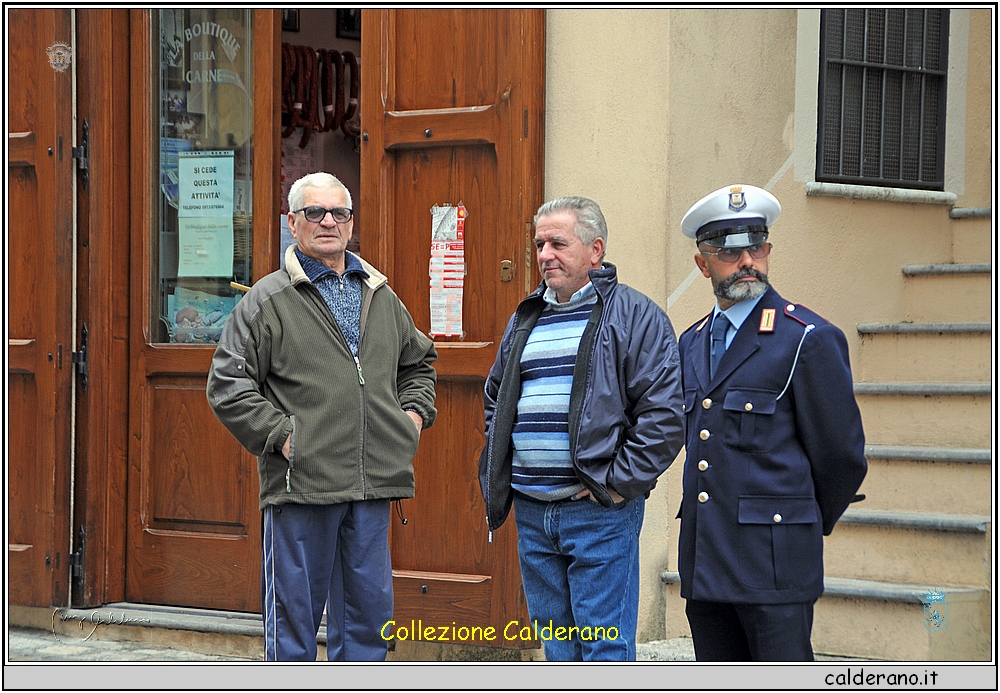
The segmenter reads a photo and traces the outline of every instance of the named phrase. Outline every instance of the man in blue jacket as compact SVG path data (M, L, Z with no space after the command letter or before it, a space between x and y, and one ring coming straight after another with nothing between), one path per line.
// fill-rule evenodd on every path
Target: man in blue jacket
M665 312L646 296L617 281L615 266L602 261L607 240L607 225L598 205L587 198L569 197L546 202L535 215L535 246L543 284L520 304L508 323L485 387L486 442L478 467L490 531L501 527L513 502L518 533L518 549L528 610L550 661L634 660L638 607L638 543L646 496L676 456L683 442L680 369L674 330Z
M687 428L679 555L681 586L698 661L806 661L814 659L810 641L814 603L823 591L823 542L859 489L867 470L862 423L854 395L847 343L842 331L805 307L785 301L768 283L769 227L777 219L781 207L772 194L748 184L718 189L692 206L682 220L682 232L697 242L696 265L712 283L718 303L711 313L683 333L680 342Z

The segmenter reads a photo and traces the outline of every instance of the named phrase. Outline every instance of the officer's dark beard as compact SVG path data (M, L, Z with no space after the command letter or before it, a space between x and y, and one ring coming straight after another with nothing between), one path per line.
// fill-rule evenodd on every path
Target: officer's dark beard
M769 284L767 275L751 267L747 267L734 273L718 284L714 286L714 293L718 298L735 303L761 296L766 290ZM758 281L737 283L744 277L755 277Z

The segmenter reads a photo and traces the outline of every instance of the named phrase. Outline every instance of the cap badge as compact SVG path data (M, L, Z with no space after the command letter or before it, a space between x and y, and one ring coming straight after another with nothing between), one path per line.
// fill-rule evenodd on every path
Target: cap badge
M747 206L742 188L742 186L731 186L729 194L729 209L735 212L742 211Z

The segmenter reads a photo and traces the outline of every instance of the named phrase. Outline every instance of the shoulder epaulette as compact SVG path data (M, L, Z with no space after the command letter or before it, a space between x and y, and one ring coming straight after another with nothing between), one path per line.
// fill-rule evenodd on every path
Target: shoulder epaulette
M800 304L787 303L784 308L784 315L806 326L811 324L815 325L822 324L828 324L827 320L810 309Z

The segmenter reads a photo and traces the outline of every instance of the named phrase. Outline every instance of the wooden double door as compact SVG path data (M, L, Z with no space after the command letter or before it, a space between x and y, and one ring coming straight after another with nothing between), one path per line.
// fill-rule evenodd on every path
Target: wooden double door
M45 406L11 442L13 456L31 450L38 460L52 472L13 472L9 499L50 494L68 507L59 513L44 508L38 517L52 519L54 541L78 556L82 566L72 601L78 605L125 601L253 612L259 610L260 520L255 460L215 420L204 395L205 381L214 346L157 342L153 303L156 294L155 219L148 201L161 190L152 167L159 135L151 124L159 95L152 93L152 12L145 10L77 10L79 123L86 115L91 132L90 182L77 190L77 286L52 286L50 298L41 298L44 270L31 280L21 322L31 328L11 333L8 384L29 405ZM425 333L431 330L429 271L432 207L461 204L467 209L462 335L437 338L437 423L423 435L415 462L416 498L401 502L406 524L395 518L391 529L397 620L497 626L525 618L512 522L489 538L475 466L483 438L482 388L508 316L538 280L531 261L530 220L542 197L542 137L544 90L544 13L539 10L364 10L362 14L361 189L357 193L362 254L384 272ZM252 281L279 267L280 11L252 11L253 112ZM85 320L90 325L90 385L56 395L60 378L72 384L68 346L62 372L45 359L59 329L67 345ZM14 603L64 603L70 572L33 559L22 561L24 574L63 580L58 589L9 596ZM61 224L72 226L71 198L68 221L53 220L42 236L25 239L17 251L46 263L60 252ZM9 176L28 181L26 161L50 165L39 143L31 154L10 161ZM70 514L65 457L76 449L75 506ZM45 195L23 186L25 204L46 212ZM50 420L52 444L34 445L39 425ZM35 542L24 540L15 548L26 560ZM75 400L77 429L71 430L67 413ZM75 289L78 307L75 319L67 304ZM45 342L30 333L46 321ZM53 104L63 104L66 94L54 93ZM61 175L73 178L71 161Z

